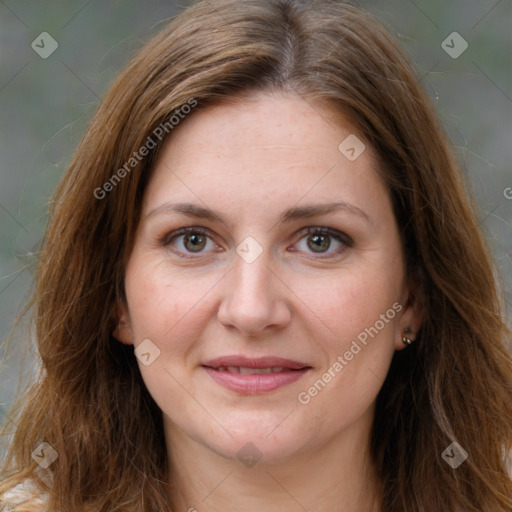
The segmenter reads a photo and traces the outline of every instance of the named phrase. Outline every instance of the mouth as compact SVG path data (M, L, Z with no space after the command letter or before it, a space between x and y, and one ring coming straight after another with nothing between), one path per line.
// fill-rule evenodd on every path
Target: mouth
M224 387L241 394L260 394L270 392L288 385L304 376L312 367L303 363L286 359L270 357L250 359L238 356L227 356L206 362L201 366L214 381Z
M233 374L240 374L247 375L260 374L279 373L290 370L289 368L279 367L257 368L240 367L230 366L228 367L223 366L216 368L212 368L220 372L226 371ZM291 371L297 371L296 369Z

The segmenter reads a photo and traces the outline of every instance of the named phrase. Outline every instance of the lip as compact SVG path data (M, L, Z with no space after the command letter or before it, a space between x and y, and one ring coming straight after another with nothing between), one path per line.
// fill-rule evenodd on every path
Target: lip
M282 358L269 356L256 358L249 358L244 356L230 355L216 358L203 363L201 365L213 368L233 366L234 367L260 368L281 367L292 370L299 370L310 366L300 362Z
M219 384L233 391L243 394L261 394L271 392L290 384L296 381L305 375L312 367L300 362L282 358L276 357L249 358L241 356L225 356L210 360L201 365L211 378ZM285 369L279 373L257 374L240 374L217 370L216 368L229 366L235 367L258 368L281 367Z

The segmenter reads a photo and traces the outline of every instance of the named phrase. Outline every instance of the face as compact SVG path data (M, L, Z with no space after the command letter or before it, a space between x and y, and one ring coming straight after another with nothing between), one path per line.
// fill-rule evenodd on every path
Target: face
M409 295L400 239L388 191L377 172L379 162L371 148L347 122L340 122L325 105L310 103L293 96L259 94L242 103L212 106L196 112L182 123L161 151L144 197L142 216L125 275L126 304L119 305L120 323L114 334L121 342L135 345L141 374L150 393L163 412L166 435L186 438L229 458L251 441L270 463L317 449L331 440L370 428L375 400L385 378L394 352L403 348L403 328L409 328L413 339L419 319Z

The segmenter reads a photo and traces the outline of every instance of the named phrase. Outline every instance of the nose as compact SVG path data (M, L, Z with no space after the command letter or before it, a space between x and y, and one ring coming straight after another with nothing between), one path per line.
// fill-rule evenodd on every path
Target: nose
M291 316L291 310L288 299L291 293L287 287L278 277L276 271L270 268L265 250L255 261L249 263L237 255L233 269L223 281L223 294L218 313L218 319L225 326L237 329L245 335L250 336L256 336L271 328L278 329L285 327L289 323Z

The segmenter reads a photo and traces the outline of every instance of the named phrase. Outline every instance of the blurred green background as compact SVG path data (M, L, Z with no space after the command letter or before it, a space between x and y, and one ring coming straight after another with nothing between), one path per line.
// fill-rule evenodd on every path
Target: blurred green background
M138 48L162 27L165 22L192 3L156 0L145 1L95 0L46 1L0 0L0 116L0 339L5 339L14 320L28 296L32 277L33 252L43 232L48 201L92 115L112 80ZM482 226L492 246L500 271L510 319L512 282L512 188L511 156L512 150L512 0L471 0L433 1L391 0L353 2L376 14L399 40L416 63L423 81L437 108L442 121L456 146L465 172L470 176L478 203ZM20 356L26 344L19 330L6 360L0 348L0 422L5 421L19 376L29 378L33 373L34 363L30 356L23 361ZM30 46L43 31L49 33L58 44L58 48L45 60ZM459 33L469 47L455 59L443 49L442 42L453 32ZM457 51L461 41L451 44Z

